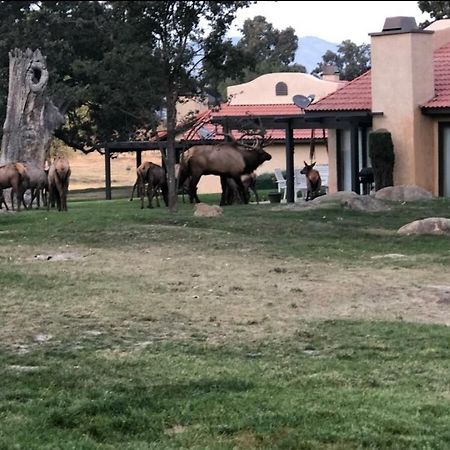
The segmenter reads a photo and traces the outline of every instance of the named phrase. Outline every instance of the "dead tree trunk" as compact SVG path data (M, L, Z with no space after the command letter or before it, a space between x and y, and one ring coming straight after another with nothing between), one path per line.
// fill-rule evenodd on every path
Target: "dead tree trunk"
M39 50L28 49L24 52L18 49L9 52L9 87L6 118L3 128L3 135L0 156L0 162L11 161L22 161L33 162L42 167L47 156L54 130L64 123L64 116L45 94L48 78L48 72L45 59Z

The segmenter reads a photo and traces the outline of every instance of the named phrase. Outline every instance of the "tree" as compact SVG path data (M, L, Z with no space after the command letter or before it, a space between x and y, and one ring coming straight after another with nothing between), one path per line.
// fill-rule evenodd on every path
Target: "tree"
M33 52L28 48L26 52L16 49L10 53L10 68L9 87L6 119L4 124L0 160L7 161L24 161L33 162L42 167L47 156L54 130L64 123L64 117L47 96L46 91L48 79L48 72L45 59L39 50Z
M446 1L418 1L418 5L422 13L429 13L431 18L432 19L437 20L450 18L450 2ZM420 24L420 27L424 28L430 24L430 21L426 20L426 21Z
M209 52L221 60L224 36L238 9L250 5L248 1L81 1L16 2L0 1L0 71L7 74L7 62L2 59L1 51L7 52L12 48L39 48L47 57L49 72L48 89L52 99L61 111L66 112L66 124L54 134L73 147L86 152L101 148L103 142L113 139L129 139L140 128L155 128L158 122L157 111L166 106L168 139L166 164L168 172L170 210L176 210L176 198L174 173L175 153L174 148L176 111L175 106L179 95L197 94L206 78L202 75ZM6 87L0 80L0 96L6 98Z
M78 1L56 2L15 2L1 1L0 6L0 73L7 75L0 78L0 97L6 99L7 91L8 51L13 48L39 48L46 55L49 74L48 93L55 104L66 116L66 124L54 133L67 144L77 149L87 152L100 148L103 142L113 139L130 139L138 128L155 128L158 120L156 112L161 105L163 95L160 87L161 71L153 51L154 43L149 26L152 22L141 14L144 2L82 2ZM4 100L0 108L0 121L5 117Z
M298 39L293 28L289 27L283 30L278 30L261 15L245 21L241 30L242 37L235 46L230 40L225 44L226 48L221 52L223 59L218 63L217 59L207 59L205 66L205 75L210 85L214 87L214 92L219 94L224 99L227 85L236 84L246 82L264 74L278 72L306 72L305 66L293 63L298 45Z
M344 40L338 47L337 54L329 50L322 56L322 60L312 72L314 74L318 74L322 72L325 65L331 64L336 65L341 75L342 79L350 81L357 77L368 70L370 65L370 44L363 44L359 46L349 40Z
M176 211L176 201L177 197L175 175L175 155L176 107L179 95L192 94L198 91L197 81L202 78L199 68L208 53L222 43L227 30L233 20L238 9L247 6L250 2L240 1L153 1L145 2L145 9L141 12L152 21L151 31L155 42L154 54L157 58L163 74L162 87L165 97L165 105L167 109L167 137L166 162L169 192L169 211Z

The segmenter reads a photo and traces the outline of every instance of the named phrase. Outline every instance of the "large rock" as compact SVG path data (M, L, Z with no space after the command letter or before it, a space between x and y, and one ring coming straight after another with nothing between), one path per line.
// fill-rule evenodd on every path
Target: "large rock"
M432 217L424 219L421 220L417 220L405 225L396 232L401 235L423 234L442 235L450 235L450 219L446 218Z
M220 207L216 205L210 205L203 203L199 203L195 205L195 207L194 216L201 217L214 217L222 215L223 211L224 210Z
M419 200L432 199L433 197L432 193L418 186L412 185L399 185L397 186L392 186L388 187L378 190L375 194L375 198L382 200L399 201L414 201Z
M361 196L351 197L340 202L344 207L355 210L373 212L382 211L386 211L390 209L384 202L371 196L365 195Z

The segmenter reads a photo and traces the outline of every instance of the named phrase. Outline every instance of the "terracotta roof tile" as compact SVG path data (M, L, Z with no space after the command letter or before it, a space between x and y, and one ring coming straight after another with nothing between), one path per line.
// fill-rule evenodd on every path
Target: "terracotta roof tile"
M371 71L369 70L362 75L336 91L323 98L316 103L308 107L307 111L339 111L362 110L370 111L372 103L371 98ZM434 52L435 97L429 101L422 107L426 108L450 108L450 42Z
M293 104L263 104L241 105L231 105L225 104L221 105L220 110L213 113L213 117L234 116L243 116L247 115L258 116L269 116L276 115L280 116L287 115L295 115L304 114L303 110L292 103Z
M307 108L307 111L336 111L357 110L370 111L372 102L371 95L371 72L369 69L368 71L356 78L337 90L329 94Z
M182 134L183 139L196 141L204 139L221 141L224 139L222 126L219 124L211 124L211 116L217 117L217 112L209 110L207 113L200 113L197 117L196 123ZM254 112L256 109L252 106L264 106L262 105L235 105L240 107L227 112L226 116L235 115L240 116L243 111L250 110ZM311 137L311 129L296 129L294 132L294 140L309 140ZM285 140L285 130L281 129L267 129L266 134L274 140ZM282 107L284 111L287 111L286 107L294 106L289 110L298 112L299 108L294 105L271 105L269 106ZM314 130L314 137L321 140L324 136L322 130ZM235 138L239 138L241 134L237 131L233 131L232 134ZM270 109L270 115L274 114L273 110L274 108ZM327 137L327 130L325 130L325 137ZM265 108L266 116L268 110ZM260 116L265 114L258 113ZM225 105L229 108L231 106Z
M450 108L450 42L434 52L434 66L435 88L435 97L425 104L424 108Z

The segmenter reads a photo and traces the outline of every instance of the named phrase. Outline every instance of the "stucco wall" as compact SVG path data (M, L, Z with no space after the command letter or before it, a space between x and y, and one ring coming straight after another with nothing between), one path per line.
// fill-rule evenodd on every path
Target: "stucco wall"
M384 128L391 132L395 151L394 184L416 184L428 190L434 191L433 174L434 160L430 161L433 157L433 151L431 145L433 141L433 121L422 114L419 106L434 96L433 51L433 35L429 33L407 33L372 36L372 108L374 113L379 112L383 115L375 115L373 122L373 129Z
M299 94L306 96L314 94L316 100L334 91L346 82L325 81L308 74L289 72L285 73L275 73L263 75L247 83L228 87L227 92L231 105L248 104L285 104L292 103L292 96ZM280 96L275 94L275 85L281 81L285 82L288 87L288 95Z

